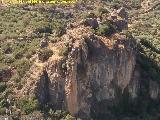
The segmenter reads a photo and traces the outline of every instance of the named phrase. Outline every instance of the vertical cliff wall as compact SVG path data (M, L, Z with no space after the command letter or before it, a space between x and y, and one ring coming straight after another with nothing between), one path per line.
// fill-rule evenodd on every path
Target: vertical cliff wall
M106 38L105 39L94 35L89 35L88 38L81 40L80 43L75 43L76 46L73 46L71 53L69 53L69 59L67 60L68 64L68 75L66 78L66 85L65 87L67 91L66 97L66 101L68 106L68 109L74 116L76 113L83 114L79 116L84 116L84 118L88 118L90 114L90 110L92 103L104 101L104 100L116 102L120 93L123 94L124 89L128 87L131 81L135 65L135 57L134 48L130 47L131 41L127 41L123 38L114 41L113 45L110 40ZM110 47L105 43L110 42Z

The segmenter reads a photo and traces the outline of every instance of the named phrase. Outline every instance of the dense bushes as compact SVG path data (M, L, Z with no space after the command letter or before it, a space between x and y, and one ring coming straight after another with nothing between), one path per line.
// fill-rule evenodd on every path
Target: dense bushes
M2 35L4 35L9 38L14 38L20 36L18 35L25 36L29 33L33 34L32 31L36 31L42 33L47 32L51 33L53 28L52 26L46 17L42 14L38 12L28 11L24 10L21 8L17 8L13 6L7 9L3 9L5 10L0 11L1 18L0 19L1 22L0 23L2 26L0 28Z
M36 99L32 98L23 98L19 100L17 104L18 104L18 106L21 110L27 114L29 114L36 110L38 110L40 106L39 105L38 101Z
M121 6L125 4L128 6L126 7L139 8L141 7L141 0L126 0L128 1L120 0L103 0L101 1L112 2L113 5Z
M141 22L137 22L137 24L135 24L135 27L131 29L132 32L134 36L138 39L139 43L138 46L138 50L137 61L141 67L143 72L143 74L147 74L147 79L150 79L155 80L159 82L160 76L159 78L160 70L160 44L157 30L160 26L159 22L158 24L158 20L160 17L159 13L158 15L156 9L155 11L147 13L148 14L138 16L137 20L141 20Z
M49 59L49 56L50 58L53 54L53 51L49 49L45 48L41 50L40 50L38 54L39 60L43 61L43 62Z
M5 108L0 108L0 115L5 115L6 111Z
M5 83L0 83L0 93L5 91L5 90L7 87Z
M97 32L99 33L97 34L106 35L104 36L109 36L116 32L117 29L115 25L114 24L114 23L109 22L111 21L105 21L107 22L103 22L103 23L99 25L99 28Z
M99 15L100 15L104 14L109 13L108 9L107 9L103 7L99 7L97 11L98 11Z
M69 51L68 52L68 48L69 47L65 46L59 49L59 55L62 56L67 56Z
M29 69L31 65L31 62L29 60L25 59L23 59L16 61L16 62L13 66L16 68L17 72L19 75L19 76L23 77L24 75Z
M36 54L40 46L40 40L41 40L44 33L46 33L49 35L56 31L58 35L62 35L65 31L64 30L65 25L70 19L65 20L63 17L63 11L60 11L55 14L51 12L45 12L44 9L39 11L40 10L29 10L25 9L26 5L13 5L15 6L10 6L0 10L0 43L0 70L3 70L9 67L11 68L11 69L14 73L10 80L13 84L10 86L5 86L5 84L0 83L0 95L3 94L3 96L8 97L13 89L21 89L25 81L22 80L22 79L31 66L34 61L30 61L30 57L31 59L35 53ZM26 99L24 99L19 101L19 106L22 110L23 111L28 114L33 111L37 109L37 101L32 99L30 100ZM40 60L44 61L51 57L53 53L51 50L47 49L43 49L39 52L38 56ZM1 116L3 114L5 109L4 106L0 106L0 112ZM34 7L36 6L32 6L30 7Z
M55 111L51 109L49 111L49 115L51 119L62 120L74 120L76 119L75 118L71 116L68 112L60 110L57 110ZM80 120L82 119L78 119L78 117L76 120Z
M135 107L129 107L131 108L135 108L130 112L133 113L138 113L136 114L141 116L136 118L138 119L142 118L140 119L158 120L159 118L159 113L160 107L158 101L150 99L149 97L150 85L150 81L156 81L156 83L160 85L160 48L159 33L156 31L159 29L160 25L160 23L158 22L160 18L160 15L158 11L154 10L154 11L144 14L138 15L137 19L137 23L131 23L134 24L134 27L131 27L130 30L133 34L137 40L138 42L137 53L138 51L136 58L137 65L139 68L140 73L141 77L141 87L137 104ZM140 108L138 110L138 112L135 111L137 111L136 107ZM131 15L134 16L135 14Z

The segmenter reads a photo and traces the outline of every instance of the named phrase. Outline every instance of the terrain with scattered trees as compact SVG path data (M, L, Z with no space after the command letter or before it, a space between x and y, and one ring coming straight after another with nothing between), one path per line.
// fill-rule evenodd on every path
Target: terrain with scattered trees
M128 30L120 31L118 27L114 23L107 21L100 25L98 29L92 29L92 32L98 35L105 36L110 36L116 32L123 32L136 40L137 49L136 58L143 80L141 81L145 84L141 92L147 94L147 89L149 86L148 80L151 79L160 85L160 5L156 5L154 9L147 12L142 7L142 3L146 0L80 0L73 4L34 4L0 5L0 119L5 117L8 114L12 120L31 119L44 118L48 120L72 120L77 119L70 115L67 111L57 110L48 105L42 106L35 97L29 99L26 97L19 99L12 93L16 89L21 89L26 81L23 81L34 62L34 58L37 54L39 61L46 62L51 56L55 54L50 48L43 48L42 43L46 38L49 43L55 43L59 41L63 41L60 37L64 34L70 23L80 22L80 20L88 18L93 15L100 17L111 11L124 7L128 13ZM119 117L114 120L156 120L160 119L160 106L159 101L153 101L143 94L147 98L143 97L138 99L139 103L137 104L129 101L126 92L126 95L119 104L118 106L111 108L113 115ZM108 113L105 113L105 107L99 115L92 117L96 120L107 120ZM65 57L68 52L67 46L59 49L58 55ZM12 113L6 113L6 109L10 109L12 105ZM70 43L65 42L66 46ZM153 0L152 3L157 2Z

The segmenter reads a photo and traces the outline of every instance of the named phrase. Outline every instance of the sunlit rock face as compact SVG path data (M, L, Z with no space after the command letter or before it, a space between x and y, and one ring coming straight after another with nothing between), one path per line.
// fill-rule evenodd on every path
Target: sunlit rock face
M108 47L102 40L96 37L90 38L89 36L89 39L83 42L82 43L81 48L77 47L74 48L74 50L71 55L71 59L68 59L69 63L73 63L70 66L70 70L68 71L68 75L66 78L66 85L65 87L67 91L66 98L68 109L71 113L75 114L79 112L81 113L79 114L86 114L80 116L89 117L91 105L94 101L100 102L104 100L107 100L112 101L117 100L117 95L118 97L119 92L122 94L124 89L130 84L135 64L135 57L134 53L132 49L129 45L121 43L125 47L123 48L119 48L120 43L116 43L110 50ZM118 89L121 91L116 91Z
M28 89L23 90L24 93L35 93L41 103L44 104L48 102L58 109L63 109L69 111L73 116L77 116L85 120L91 119L91 108L99 109L94 106L102 102L102 101L106 101L108 105L117 103L119 100L119 96L123 94L124 90L128 90L132 94L133 98L137 96L138 82L134 81L133 78L135 67L135 44L133 40L127 39L125 35L115 34L109 38L96 35L89 31L89 27L81 26L79 27L73 28L66 31L66 34L62 36L64 41L69 41L70 45L69 50L66 57L61 57L54 55L46 62L39 68L34 67L31 71L35 68L40 71L36 73L37 77L32 78L32 80L28 76L28 81L35 81L33 85L28 85Z

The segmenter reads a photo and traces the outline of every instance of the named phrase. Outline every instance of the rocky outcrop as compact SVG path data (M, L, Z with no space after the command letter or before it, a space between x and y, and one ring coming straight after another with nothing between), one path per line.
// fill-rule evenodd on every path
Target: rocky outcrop
M40 104L44 105L49 102L49 96L50 98L49 91L49 85L50 79L49 81L48 73L44 70L42 75L40 77L39 81L37 85L36 92L36 96L38 99L40 103Z
M73 116L79 117L83 120L90 120L95 114L100 113L103 107L105 108L105 113L110 114L110 108L119 104L124 96L128 96L128 100L133 100L137 99L141 91L140 90L142 86L140 71L136 64L136 45L135 40L131 37L126 36L124 33L114 33L109 37L105 36L101 36L93 33L93 29L98 28L97 18L90 18L83 21L78 24L70 24L63 35L59 38L60 40L54 43L49 43L47 47L55 53L46 61L42 62L37 60L32 67L30 71L25 78L26 83L21 91L22 95L36 96L41 104L45 104L48 103L56 109L61 109L69 111ZM113 20L113 16L111 16L113 22L117 22L121 20L127 22L127 15L124 9L122 8L115 13L117 18ZM154 83L150 83L150 96L152 99L156 99L159 93L159 88ZM119 29L123 29L126 27L120 24ZM154 87L156 89L151 89Z
M38 75L28 83L32 83L32 85L28 85L28 88L32 87L31 89L26 89L27 87L23 90L23 93L35 93L39 101L44 104L48 101L54 105L58 109L63 109L67 110L74 116L78 116L85 120L86 119L90 119L91 108L94 107L93 105L103 101L112 101L112 103L117 103L119 94L123 94L124 89L126 89L131 83L135 65L135 61L134 42L131 40L127 40L126 36L118 34L113 35L111 38L104 37L96 35L91 32L89 27L79 26L81 27L72 28L67 30L65 35L62 36L63 40L71 44L67 56L63 57L57 56L55 53L46 63L41 63L43 67L40 67L41 72L37 73ZM64 43L55 43L58 44L53 46L55 47L64 46ZM133 85L133 91L135 91L133 97L137 94ZM33 85L34 83L35 88L33 90ZM27 81L32 78L30 76ZM56 51L56 48L52 49Z
M135 99L138 98L138 94L140 89L140 81L141 83L140 79L141 81L141 76L139 70L138 71L137 67L135 67L132 77L132 81L131 79L128 89L129 87L128 91L129 89L129 93L131 97L131 99Z
M118 17L119 15L120 17L126 19L124 20L128 20L128 14L125 9L126 8L122 7L121 8L117 10Z
M108 18L110 20L114 22L118 28L119 30L128 29L128 14L125 9L126 8L121 7L123 8L121 8L117 10L115 10L111 13L110 14Z
M50 101L55 108L60 109L65 109L66 104L65 101L66 97L65 99L65 75L64 68L61 67L64 66L65 66L64 60L62 59L50 59L48 63L47 68L48 75L50 79L49 89Z
M76 112L82 115L79 115L85 117L82 119L89 118L90 114L90 109L93 103L95 102L99 102L107 100L108 101L116 101L119 93L123 94L123 90L128 86L131 80L131 76L132 76L135 64L135 59L134 52L131 47L126 44L125 46L123 42L126 41L122 39L119 41L115 41L118 43L112 44L110 43L109 39L107 39L99 38L98 36L90 35L88 38L83 41L82 42L79 46L74 48L74 51L70 53L72 59L69 59L69 63L73 63L68 65L70 70L71 71L68 71L67 81L68 85L67 83L66 89L69 91L66 97L67 102L68 106L68 109L74 116ZM107 42L111 44L112 48L109 49L109 46L106 44ZM124 46L124 48L121 48L120 45ZM120 91L116 92L118 88Z
M98 23L97 19L95 18L89 18L85 19L83 22L82 20L82 24L84 24L86 26L90 26L94 29L95 29L99 26Z

